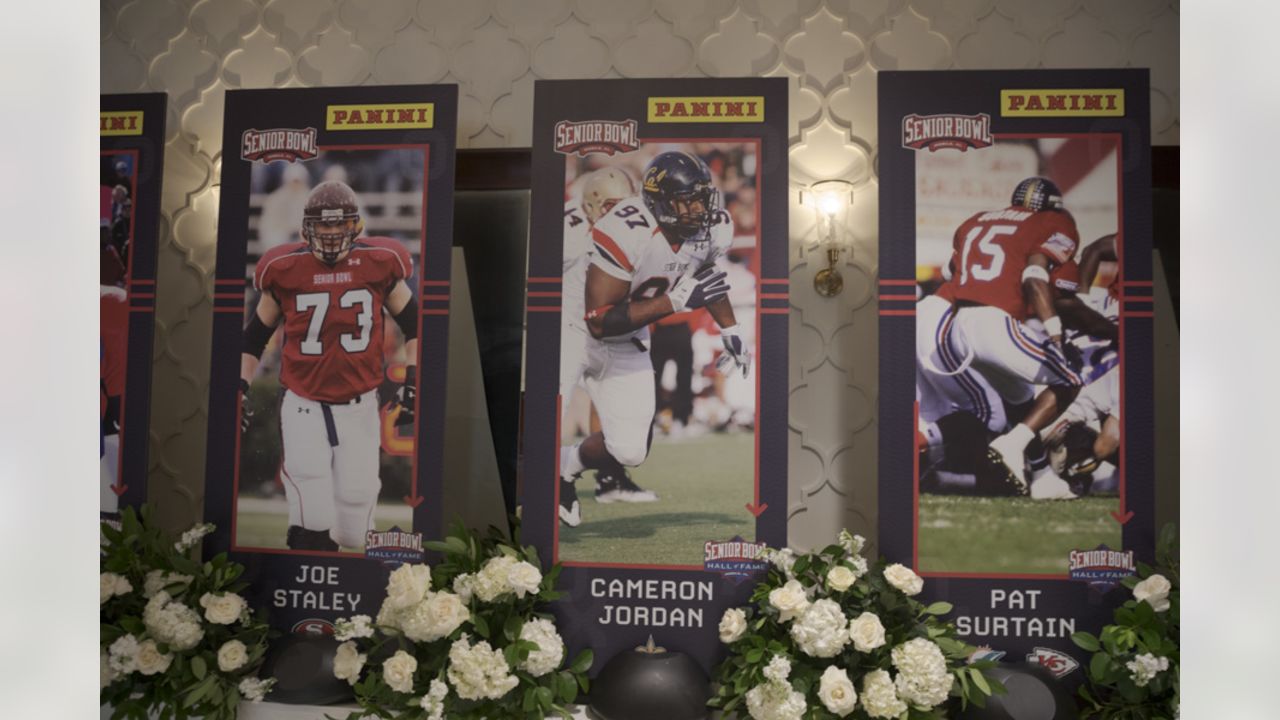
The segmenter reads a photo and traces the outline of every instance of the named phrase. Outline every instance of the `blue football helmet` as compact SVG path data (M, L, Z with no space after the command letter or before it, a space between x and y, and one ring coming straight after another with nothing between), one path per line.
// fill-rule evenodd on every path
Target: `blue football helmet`
M707 241L719 206L719 191L713 186L711 173L707 165L699 158L689 153L674 151L658 155L647 165L642 186L644 203L657 220L668 240L674 242Z
M1062 193L1053 181L1043 177L1031 177L1023 180L1017 185L1012 195L1011 205L1023 207L1037 212L1043 210L1063 210Z

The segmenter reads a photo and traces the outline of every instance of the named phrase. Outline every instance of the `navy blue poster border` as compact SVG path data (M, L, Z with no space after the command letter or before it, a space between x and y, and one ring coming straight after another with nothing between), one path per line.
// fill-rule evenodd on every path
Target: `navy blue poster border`
M406 85L400 86L243 90L226 92L214 307L206 469L205 519L217 528L204 545L207 555L225 552L246 566L249 603L266 610L272 627L287 632L332 632L333 619L356 614L376 615L384 595L387 575L404 553L392 549L385 559L356 553L233 548L240 430L239 375L246 305L253 291L246 279L251 161L242 158L242 135L247 130L315 128L315 146L339 148L421 147L426 156L423 186L423 239L413 292L420 311L414 487L402 500L412 508L412 531L428 541L442 536L443 451L457 105L456 85ZM433 126L426 128L326 129L328 106L385 106L433 104ZM421 549L407 553L421 561Z
M128 333L125 389L121 417L119 462L111 489L118 498L119 507L138 506L146 500L149 465L148 453L151 406L152 352L154 341L155 307L167 98L166 93L100 95L100 112L108 114L140 112L141 133L128 135L101 134L101 154L124 154L132 156L135 168L132 202L132 228L125 289L128 312ZM104 133L109 131L111 116L102 119Z
M526 389L523 426L522 507L522 540L537 547L545 566L556 560L559 450L559 382L562 300L561 296L566 155L555 151L555 125L561 121L635 121L640 141L755 140L759 149L759 312L756 472L759 480L754 507L741 510L755 514L756 540L775 547L786 547L788 360L787 86L785 79L726 79L539 81L535 84L530 247L528 270ZM709 672L723 655L716 628L724 609L745 603L753 585L701 567L659 565L570 563L565 566L558 585L564 596L552 606L571 654L588 647L596 652L592 676L616 653L643 644L651 633L659 645L687 653ZM764 122L648 122L648 98L691 98L764 97ZM696 605L702 608L702 627L673 627L638 620L630 625L603 624L608 603L655 609L673 605ZM635 588L662 588L664 583L710 583L714 590L711 601L687 603L672 600L603 598L598 589L616 580Z
M915 330L917 153L959 153L957 146L908 147L920 137L904 138L904 120L911 116L990 116L990 134L1046 137L1097 134L1118 138L1122 286L1120 316L1123 374L1123 402L1120 506L1106 521L1120 524L1123 548L1141 562L1151 562L1154 554L1154 472L1152 250L1148 70L1100 70L880 72L878 90L880 154L880 282L879 293L880 383L880 546L888 559L916 567L918 554ZM1080 683L1087 672L1087 655L1072 644L1069 630L1096 632L1130 595L1122 586L1092 586L1086 579L1035 575L921 573L925 578L924 601L945 600L955 604L950 620L971 631L964 639L1010 661L1039 661L1069 684ZM1002 116L1002 90L1081 91L1123 89L1124 115L1116 117L1048 116ZM1085 245L1095 238L1079 238Z

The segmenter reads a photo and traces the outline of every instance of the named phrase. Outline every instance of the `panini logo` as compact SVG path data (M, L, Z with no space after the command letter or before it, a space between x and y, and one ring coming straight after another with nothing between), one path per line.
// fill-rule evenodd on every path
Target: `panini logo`
M1007 89L1001 91L1001 117L1018 117L1107 116L1119 117L1124 115L1124 89L1061 89L1045 90L1023 89Z
M1092 587L1104 592L1117 586L1123 578L1136 574L1136 568L1133 551L1122 551L1112 550L1101 544L1098 548L1091 550L1074 550L1069 553L1069 575L1071 579L1085 581Z
M434 103L396 103L390 104L356 105L331 105L327 107L326 118L326 130L420 129L429 129L434 127Z
M991 120L988 114L983 113L975 115L957 115L953 114L924 116L913 114L904 117L902 147L915 150L927 149L932 152L942 149L955 149L963 152L970 148L978 149L988 147L994 142L991 133Z
M246 130L242 135L241 158L248 161L269 163L277 160L296 161L305 161L315 158L318 154L318 149L315 128L296 129Z
M387 565L393 567L408 563L421 563L425 558L422 533L413 533L404 531L397 527L393 527L385 531L375 531L371 530L366 533L365 553L367 558L378 560Z
M746 541L738 535L728 541L707 541L704 546L704 567L706 571L716 572L736 584L766 569L769 564L761 557L767 547L766 543Z
M648 123L682 123L764 122L764 96L713 96L711 97L648 97Z
M567 155L576 153L580 156L595 153L610 155L635 151L639 148L638 133L638 124L636 120L614 121L572 121L562 120L557 123L554 130L554 151Z
M119 136L142 135L143 129L144 111L128 111L100 112L100 136Z

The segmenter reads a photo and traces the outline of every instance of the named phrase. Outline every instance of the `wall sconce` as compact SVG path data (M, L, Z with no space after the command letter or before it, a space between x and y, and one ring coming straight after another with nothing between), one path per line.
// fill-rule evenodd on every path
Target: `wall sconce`
M814 208L818 221L817 244L826 247L828 266L814 275L814 288L823 297L834 297L843 290L843 278L837 267L841 251L846 249L846 236L848 232L843 221L846 213L853 203L853 184L844 180L826 180L815 183L800 192L801 205Z

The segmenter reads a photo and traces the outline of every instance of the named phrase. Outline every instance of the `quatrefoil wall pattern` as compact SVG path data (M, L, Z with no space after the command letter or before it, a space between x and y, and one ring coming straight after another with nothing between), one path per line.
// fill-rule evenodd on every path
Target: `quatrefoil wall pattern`
M177 525L198 517L202 501L212 307L211 303L223 98L226 88L445 82L460 85L459 148L530 146L533 81L539 78L777 76L790 78L791 95L792 246L790 516L793 544L806 548L824 542L842 525L876 537L877 316L873 300L877 269L876 74L879 69L1150 67L1152 86L1152 136L1157 144L1179 143L1179 9L1177 0L740 0L101 0L101 88L104 93L167 91L170 99L158 289L150 474L152 498ZM814 223L798 202L798 187L836 174L856 181L853 252L845 256L846 291L831 301L815 295L810 278L826 257L810 247Z

